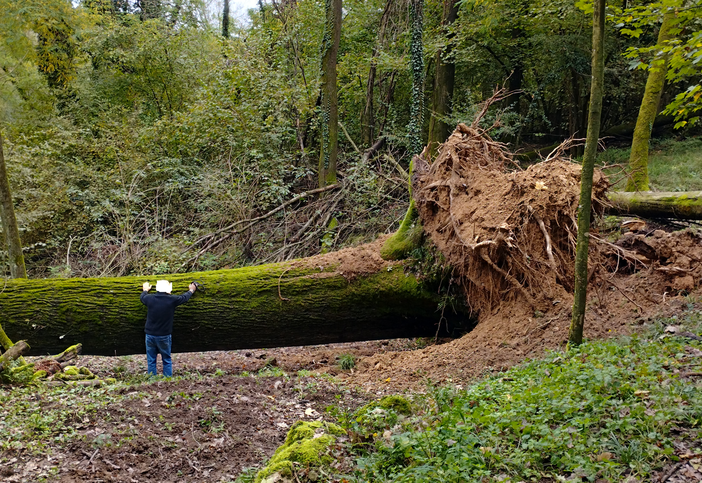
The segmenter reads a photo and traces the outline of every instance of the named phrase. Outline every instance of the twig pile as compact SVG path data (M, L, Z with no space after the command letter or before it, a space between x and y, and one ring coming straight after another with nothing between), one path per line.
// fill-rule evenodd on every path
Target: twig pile
M506 165L513 162L512 157L503 144L494 141L476 123L470 125L460 124L441 149L437 158L431 165L421 156L414 159L413 192L425 230L457 272L473 311L489 310L504 300L524 300L532 309L544 310L573 289L573 265L577 227L576 219L580 189L580 166L557 156L523 170L507 172ZM604 210L608 181L598 170L594 177L593 198L593 212L600 215ZM593 247L593 256L597 256L597 248Z

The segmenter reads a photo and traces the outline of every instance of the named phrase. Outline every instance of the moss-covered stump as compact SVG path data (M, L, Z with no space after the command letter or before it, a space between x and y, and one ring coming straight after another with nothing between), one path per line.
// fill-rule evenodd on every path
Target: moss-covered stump
M618 214L622 215L633 214L646 218L669 218L702 220L702 191L693 191L691 192L609 192L608 197L613 206L606 211L611 214Z
M238 269L163 276L174 283L174 294L186 290L191 280L199 280L206 290L196 292L190 301L176 309L173 336L173 351L178 352L291 346L434 335L441 314L436 311L439 300L435 291L423 286L414 275L405 273L401 265L382 269L377 273L347 279L337 271L323 271L319 268L302 268L291 262ZM57 353L74 344L82 342L83 354L116 355L142 353L145 349L143 329L147 310L139 300L143 281L154 282L156 277L123 277L117 278L81 279L10 280L0 296L0 323L12 339L26 339L32 347L32 354ZM453 316L449 323L454 328L465 319L461 316Z
M266 467L257 473L254 483L278 482L282 480L299 481L295 474L301 470L308 471L312 468L332 463L332 458L328 451L329 447L334 443L337 437L346 434L343 429L331 423L321 422L309 422L297 421L289 431L283 445L279 447L269 461Z

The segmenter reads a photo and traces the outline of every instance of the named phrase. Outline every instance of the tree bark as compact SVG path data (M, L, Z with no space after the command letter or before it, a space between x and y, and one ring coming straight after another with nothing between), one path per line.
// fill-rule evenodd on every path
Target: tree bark
M324 34L322 41L321 80L321 125L322 137L320 145L320 155L318 171L319 177L319 186L324 187L337 182L338 122L337 58L340 40L342 16L342 0L326 0L326 20Z
M445 47L437 52L435 60L436 64L432 102L431 115L429 124L428 143L431 156L434 157L438 149L439 144L444 143L450 134L452 127L445 121L445 117L450 114L455 80L455 62L450 58L452 47L452 34L446 33L447 38ZM457 18L459 4L457 0L444 0L443 6L442 27L447 30Z
M226 39L230 38L229 37L230 12L230 4L229 0L224 0L222 19L222 36Z
M374 139L375 135L374 93L376 79L377 65L377 61L380 54L385 32L390 16L393 0L387 0L380 22L376 45L374 47L372 52L366 89L366 101L361 120L362 142L363 146L370 146Z
M668 56L664 55L661 59L652 62L652 67L649 73L634 132L628 168L629 176L625 191L629 192L636 191L649 191L648 162L649 142L664 85L668 62ZM673 38L672 31L675 15L672 11L664 15L660 29L657 43L661 48L669 40Z
M424 108L424 72L423 49L423 0L410 0L411 31L410 50L410 63L413 79L411 98L410 119L408 130L410 152L413 156L421 153L423 149L422 132ZM411 161L408 181L410 198L409 206L405 216L399 228L385 243L381 250L381 256L386 260L398 260L406 258L412 250L420 245L423 232L414 200L412 196L411 179L414 161Z
M195 279L204 284L205 290L196 292L190 301L176 310L173 333L173 350L177 352L294 346L404 337L434 336L441 316L437 309L440 298L435 288L424 285L413 274L405 273L401 264L370 274L347 279L337 272L310 268L295 268L292 262L245 268L169 276L177 292ZM33 354L58 353L70 345L82 343L83 354L120 355L144 352L146 307L139 302L141 287L148 277L123 277L121 278L18 280L9 281L5 290L0 296L0 321L11 338L29 340ZM451 328L469 319L463 315L448 315Z
M694 191L692 192L609 192L608 197L613 206L607 209L608 214L623 215L635 215L646 218L669 218L695 220L702 220L702 191Z
M0 217L2 220L2 226L8 252L10 274L12 278L27 278L23 253L12 198L6 167L4 156L2 135L0 132Z
M581 191L578 215L578 230L575 267L575 292L569 336L569 342L576 345L582 343L588 279L587 274L590 224L591 218L591 199L594 167L598 144L602 109L604 70L604 40L605 0L595 0L593 14L593 25L592 80L587 134L581 179Z
M29 351L30 347L26 342L22 340L15 344L3 354L0 358L0 371L4 370L7 365L12 361L20 357L25 354Z

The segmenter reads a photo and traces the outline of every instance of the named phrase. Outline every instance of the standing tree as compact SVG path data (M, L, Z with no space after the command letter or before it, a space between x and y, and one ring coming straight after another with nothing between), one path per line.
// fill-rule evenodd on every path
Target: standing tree
M2 226L5 237L8 253L10 272L12 278L27 278L26 270L18 228L7 174L4 156L2 135L0 132L0 216L2 220Z
M229 34L230 12L230 4L229 0L224 0L223 12L222 17L222 35L225 39L229 39Z
M605 0L595 0L593 12L592 55L592 79L587 133L585 150L582 165L580 200L578 214L578 229L575 268L575 292L569 336L569 343L578 345L582 342L586 301L588 277L588 259L590 228L592 187L595 159L598 145L602 107L604 75L604 40Z
M384 10L381 17L377 38L377 42L372 51L368 78L366 86L366 101L361 120L361 139L363 145L370 146L374 140L375 125L374 104L374 92L376 80L377 67L378 59L380 55L385 32L390 18L391 7L393 6L393 0L387 0Z
M455 64L451 56L453 35L448 30L457 18L459 4L458 0L444 0L443 5L442 25L445 35L445 45L436 53L435 62L436 66L432 101L431 116L429 125L428 144L432 155L436 153L439 144L445 142L449 135L452 128L446 121L446 116L450 114L455 80Z
M423 50L423 0L410 0L410 7L411 28L410 59L413 80L412 87L410 113L410 120L408 125L409 151L412 156L419 155L423 149L422 132L424 108L424 73ZM397 232L387 240L381 250L381 257L387 260L404 259L421 241L423 232L414 200L412 196L411 179L413 168L413 160L410 164L410 180L409 178L410 204L408 210Z
M659 58L654 60L651 64L649 73L634 132L630 157L628 166L629 170L629 176L625 191L649 191L648 162L649 144L652 128L658 111L658 107L665 82L669 54L665 53ZM673 38L672 32L674 25L675 13L669 10L664 16L659 32L657 46L664 47L669 40Z
M320 145L320 155L318 171L319 177L319 187L324 187L336 183L337 177L338 123L337 65L337 59L341 33L342 11L342 0L325 0L325 13L326 19L321 49L321 131L322 137Z

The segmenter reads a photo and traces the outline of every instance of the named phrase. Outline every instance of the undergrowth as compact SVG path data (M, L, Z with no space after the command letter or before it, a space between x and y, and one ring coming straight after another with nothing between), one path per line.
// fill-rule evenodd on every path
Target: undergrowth
M663 333L662 326L679 322L669 318L647 335L614 340L589 342L565 352L553 352L541 360L529 362L464 389L453 387L431 387L426 395L413 398L413 416L406 417L389 408L366 414L359 413L339 419L352 436L351 450L357 459L357 467L350 481L447 482L510 481L623 481L630 476L646 482L667 463L679 460L680 448L687 447L695 454L702 452L698 445L702 420L702 397L699 379L683 375L700 371L700 342ZM702 327L702 312L690 310L684 321L685 328L699 334Z
M691 191L702 190L702 138L693 138L678 142L673 139L653 140L650 147L649 160L649 166L650 188L655 191ZM599 165L617 165L617 167L604 170L614 185L612 189L617 190L623 190L626 183L626 179L621 167L626 167L631 152L631 148L611 148L599 154L597 160Z

